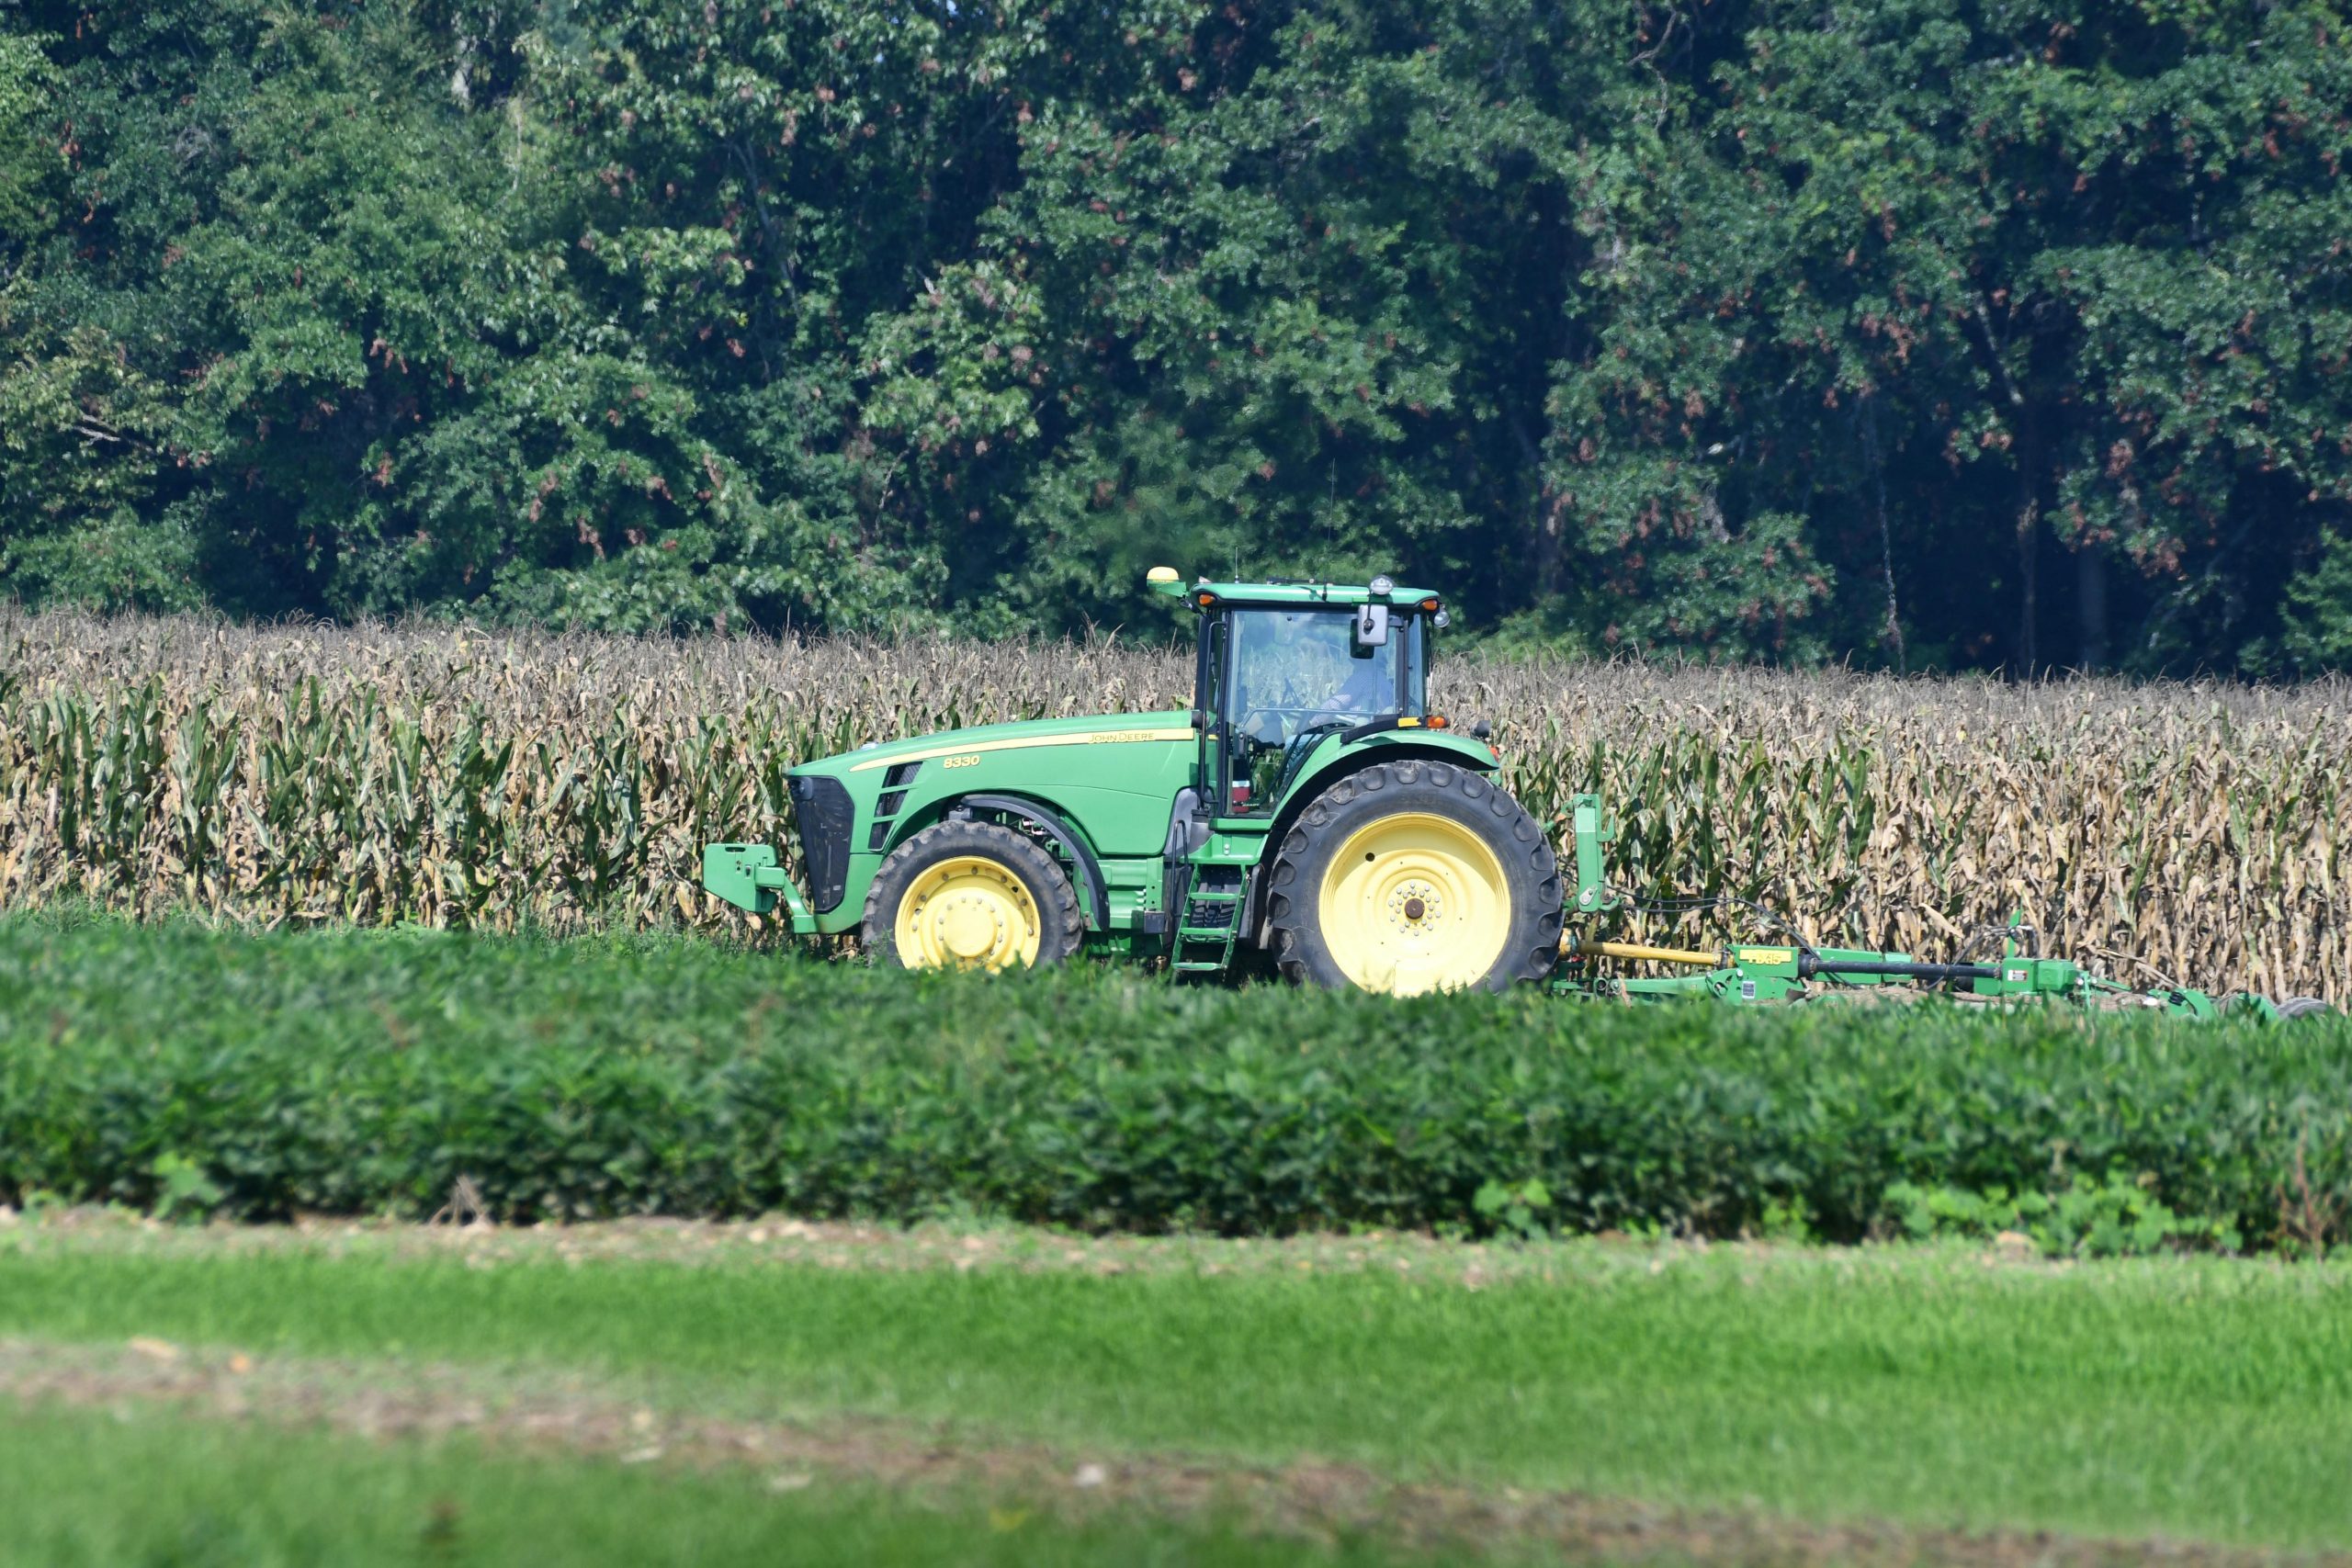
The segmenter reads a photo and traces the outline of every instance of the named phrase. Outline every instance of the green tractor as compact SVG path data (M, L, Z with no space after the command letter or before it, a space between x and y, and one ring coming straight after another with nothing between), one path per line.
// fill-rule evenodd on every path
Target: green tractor
M705 850L704 886L731 904L765 916L782 905L796 933L858 934L869 954L909 967L1051 964L1084 953L1162 961L1177 974L1224 975L1261 953L1293 979L1399 994L1546 979L1557 964L1564 897L1550 836L1493 778L1499 762L1482 724L1459 732L1425 700L1433 635L1448 619L1439 594L1392 583L1193 582L1159 567L1148 583L1197 612L1195 697L1192 709L982 726L880 744L801 765L789 775L808 889L795 887L771 845L718 843Z
M1992 1007L2052 1002L2194 1019L2300 1016L2330 1010L2320 1000L2128 988L2021 945L2018 921L1979 962L1924 963L1905 953L1816 947L1782 924L1779 944L1671 948L1562 933L1568 915L1589 928L1630 909L1691 913L1690 899L1643 906L1605 881L1605 849L1616 829L1598 795L1571 799L1572 863L1559 864L1548 833L1495 779L1499 761L1482 722L1459 730L1426 702L1433 635L1448 620L1440 595L1376 577L1368 584L1193 581L1158 567L1148 583L1196 611L1195 699L1192 709L989 725L884 743L800 765L789 773L807 889L796 887L771 845L721 842L705 849L703 884L724 901L765 917L782 908L795 934L858 935L868 954L909 968L1042 966L1087 953L1159 963L1177 975L1227 976L1250 964L1298 981L1399 995L1545 981L1562 995L1630 1004L1703 998L1739 1004L1898 1000L1933 994Z

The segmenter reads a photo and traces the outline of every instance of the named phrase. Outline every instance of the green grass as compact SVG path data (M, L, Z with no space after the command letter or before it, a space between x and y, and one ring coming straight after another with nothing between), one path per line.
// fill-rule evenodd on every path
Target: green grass
M1898 1183L1974 1191L2111 1181L2144 1190L2181 1214L2228 1222L2254 1247L2280 1235L2280 1194L2309 1176L2317 1228L2340 1240L2352 1179L2352 1021L2211 1027L2038 1010L1992 1017L1952 1010L1594 1008L1531 994L1385 999L1264 987L1237 993L1090 970L1033 976L913 976L669 938L555 942L425 932L268 934L22 918L0 921L0 1201L38 1190L146 1207L166 1193L235 1216L434 1212L463 1175L501 1218L624 1214L985 1215L1093 1229L1263 1234L1337 1226L1483 1227L1476 1195L1490 1183L1543 1183L1544 1224L1731 1235L1793 1213L1838 1240L1888 1228Z
M1361 1542L1329 1550L1139 1517L1072 1522L1034 1508L952 1495L918 1503L868 1487L821 1484L777 1495L756 1472L673 1474L614 1462L485 1451L469 1442L385 1444L141 1414L92 1414L47 1409L16 1413L0 1425L0 1472L8 1476L9 1506L0 1509L0 1561L51 1568L413 1568L469 1564L663 1565L905 1565L1136 1564L1148 1568L1198 1564L1386 1564L1402 1559Z
M774 1416L864 1412L943 1425L972 1438L1038 1438L1084 1452L1172 1450L1250 1459L1353 1460L1396 1476L1557 1489L1709 1506L1756 1504L1794 1517L2036 1528L2289 1546L2352 1547L2352 1494L2343 1486L2342 1455L2352 1450L2352 1318L2342 1269L2185 1260L2020 1269L1956 1252L1660 1254L1653 1273L1641 1254L1589 1243L1559 1247L1554 1283L1418 1284L1385 1272L1196 1274L845 1269L650 1263L503 1263L493 1269L292 1247L245 1256L141 1254L43 1239L37 1231L0 1257L0 1334L104 1342L141 1335L253 1350L581 1368L661 1404Z

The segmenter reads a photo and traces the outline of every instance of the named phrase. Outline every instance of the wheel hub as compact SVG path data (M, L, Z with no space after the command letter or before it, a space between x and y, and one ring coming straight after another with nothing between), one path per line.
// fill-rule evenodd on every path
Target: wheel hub
M938 899L932 908L932 920L942 945L956 957L967 963L983 957L1000 943L1005 927L1001 912L990 908L988 901L975 895L966 894Z
M1510 894L1500 861L1468 825L1435 813L1411 812L1378 818L1351 833L1329 863L1317 901L1321 932L1334 960L1351 981L1366 989L1403 995L1477 984L1487 976L1501 955L1513 919Z
M1398 930L1408 931L1425 928L1442 919L1444 905L1440 890L1421 875L1409 875L1396 884L1385 903L1391 914L1391 924Z
M1019 876L1008 867L987 856L968 855L944 860L926 870L906 890L894 922L899 960L909 967L979 967L994 969L1036 962L1043 928L1035 902Z

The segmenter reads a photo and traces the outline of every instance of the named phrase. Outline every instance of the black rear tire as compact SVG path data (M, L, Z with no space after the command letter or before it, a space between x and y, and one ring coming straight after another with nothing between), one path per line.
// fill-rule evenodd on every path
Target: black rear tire
M1506 928L1491 964L1483 973L1442 982L1449 986L1493 990L1549 976L1556 963L1563 913L1562 885L1549 837L1516 800L1484 773L1445 761L1411 759L1374 764L1335 782L1304 809L1279 845L1270 873L1266 916L1276 961L1286 978L1329 987L1408 990L1421 988L1398 977L1387 987L1354 977L1334 949L1333 934L1321 929L1324 888L1342 869L1336 863L1343 848L1388 818L1439 817L1474 837L1495 857L1504 881L1503 896L1489 918ZM1412 921L1422 920L1423 897L1411 897Z
M2278 1004L2279 1014L2283 1020L2332 1014L2336 1010L2321 998L2306 997L2285 998Z

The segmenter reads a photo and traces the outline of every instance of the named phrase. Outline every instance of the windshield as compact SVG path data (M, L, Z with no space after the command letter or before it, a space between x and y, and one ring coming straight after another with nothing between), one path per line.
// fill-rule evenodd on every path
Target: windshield
M1354 616L1346 611L1236 611L1232 616L1227 716L1239 730L1263 741L1279 742L1315 724L1343 719L1351 723L1399 710L1398 667L1405 640L1397 625L1385 644L1359 647L1354 640Z
M1362 646L1355 641L1353 613L1343 608L1238 610L1229 613L1224 649L1226 681L1221 709L1227 749L1228 809L1247 814L1271 809L1287 767L1301 761L1317 738L1383 716L1419 709L1419 626L1414 616L1395 616L1385 643Z

